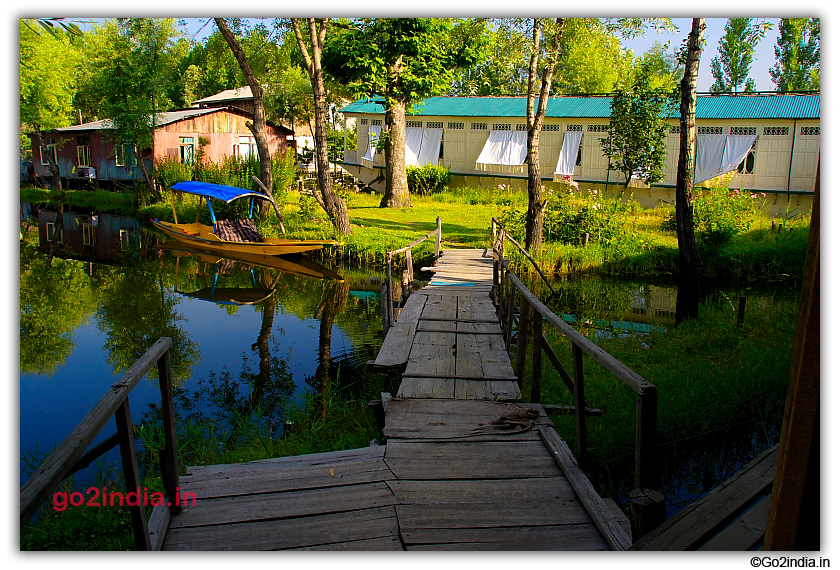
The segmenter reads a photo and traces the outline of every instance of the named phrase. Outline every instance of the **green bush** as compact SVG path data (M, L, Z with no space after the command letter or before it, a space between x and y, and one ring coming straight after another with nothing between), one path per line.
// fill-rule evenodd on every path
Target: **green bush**
M424 196L434 193L438 193L446 190L451 183L451 173L449 168L442 166L428 164L420 167L410 166L406 169L409 193Z
M736 235L750 231L756 215L759 195L747 191L735 190L731 191L725 188L715 188L705 192L701 192L694 201L694 214L695 230L701 246L718 247L727 243Z

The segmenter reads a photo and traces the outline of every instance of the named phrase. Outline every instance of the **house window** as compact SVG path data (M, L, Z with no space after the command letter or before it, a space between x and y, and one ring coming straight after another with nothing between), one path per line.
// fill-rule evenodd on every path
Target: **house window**
M131 167L136 166L136 158L133 150L133 146L129 143L124 143L116 146L116 156L115 158L116 166Z
M91 151L89 137L87 136L79 136L77 139L77 166L90 166L90 158Z
M179 156L181 163L188 164L193 164L195 149L194 137L180 137Z
M581 166L582 162L582 155L583 137L581 137L581 141L577 151L575 166Z
M405 125L409 128L422 128L422 121L407 121Z
M366 118L361 118L360 120L360 124L363 125L368 125L368 119Z
M810 126L806 127L802 126L800 131L800 135L805 136L820 136L820 126Z
M426 126L428 128L442 129L443 127L443 122L441 121L427 121Z
M57 243L63 243L63 227L56 240L55 231L55 224L52 222L47 222L45 226L46 232L46 239L51 242L54 241Z
M605 124L588 124L587 127L587 132L595 132L604 133L608 132L609 125Z
M527 125L525 124L517 124L516 127L516 131L527 131Z
M582 132L583 130L583 125L575 124L570 124L566 126L566 131L571 131Z
M789 127L764 127L763 132L764 135L773 136L785 136L789 135Z
M754 174L755 160L756 142L754 141L751 148L748 153L746 157L741 162L738 166L737 170L738 174Z
M234 148L234 155L244 159L248 158L252 153L256 152L256 145L254 137L244 136L240 136L238 144Z
M670 134L681 134L681 126L679 125L675 125L677 126L671 126L670 129Z
M119 229L120 243L120 247L121 251L125 251L130 244L129 242L130 238L130 231L126 229Z
M462 130L465 128L465 124L462 122L448 122L447 128L451 129L456 130Z
M380 119L375 119L371 120L371 125L376 125L381 126L382 124L382 120Z
M723 134L723 126L703 126L698 128L698 134Z
M512 130L512 128L511 124L493 124L492 129L492 130L503 131L508 131Z
M95 228L90 224L82 224L83 244L86 246L96 246L96 239Z
M48 139L48 143L45 148L43 145L41 148L41 165L49 165L49 162L47 158L47 153L51 154L56 164L58 163L55 139Z
M742 127L734 126L730 128L730 134L737 135L757 135L757 127Z
M543 125L542 129L543 131L552 132L559 132L559 125L557 124L545 124L547 125Z
M471 130L487 130L487 123L477 123L473 122L475 123L471 123Z

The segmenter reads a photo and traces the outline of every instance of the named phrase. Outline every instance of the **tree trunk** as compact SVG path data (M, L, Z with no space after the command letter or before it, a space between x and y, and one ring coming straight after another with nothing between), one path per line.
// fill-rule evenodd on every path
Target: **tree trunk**
M48 149L39 125L34 125L38 140L41 147L46 155L50 170L53 176L53 186L52 193L59 194L63 192L63 186L61 180L59 167L52 154Z
M321 56L328 26L327 19L321 19L319 28L315 18L307 18L312 50L310 54L304 41L297 19L292 19L294 31L311 80L315 109L315 121L314 130L316 173L321 196L319 202L332 222L338 235L349 235L351 231L349 213L346 203L334 190L330 173L327 130L327 100Z
M145 163L142 153L138 153L137 162L145 181L150 193L154 198L156 202L162 200L162 195L156 187L154 182L151 178Z
M407 183L405 149L406 141L406 121L405 117L406 103L400 100L385 112L385 122L388 129L388 136L385 146L385 152L386 168L385 179L386 185L385 192L379 207L402 208L411 206L410 196Z
M696 318L699 310L699 289L701 285L702 273L701 261L695 237L692 207L695 163L696 127L696 91L700 59L703 49L702 43L705 26L705 18L694 18L688 40L685 73L680 85L681 100L680 107L680 125L681 129L680 150L676 186L676 210L677 232L680 262L679 271L679 287L676 319L678 323L690 318Z
M320 319L319 330L319 343L318 358L319 362L315 374L316 387L319 395L318 399L321 415L325 417L327 415L330 377L332 330L336 315L344 309L347 303L350 288L348 282L333 282L329 287L328 291L315 313L315 317Z
M273 184L272 161L270 150L265 130L265 115L263 90L242 48L223 18L214 18L221 33L231 49L250 86L254 102L254 121L245 123L254 136L260 158L261 174L261 179L268 192L269 196L273 198L272 192ZM267 220L269 213L269 203L265 201L260 201L260 219L263 221ZM280 219L281 225L284 220Z
M545 201L542 196L542 183L539 147L541 128L545 117L548 99L559 52L564 19L559 17L556 21L557 28L551 36L551 43L542 76L542 80L538 102L536 90L540 44L540 23L535 18L534 25L532 51L529 70L527 112L527 154L529 202L526 223L526 249L538 254L542 248Z

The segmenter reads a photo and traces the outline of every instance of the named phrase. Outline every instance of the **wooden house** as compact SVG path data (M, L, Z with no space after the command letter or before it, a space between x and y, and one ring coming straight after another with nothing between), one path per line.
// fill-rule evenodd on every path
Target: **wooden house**
M801 211L809 211L820 148L820 94L753 94L719 95L700 94L697 102L698 158L697 185L709 187L726 183L732 189L738 188L764 194L770 208L800 207ZM526 97L433 97L415 106L415 113L407 115L407 164L438 164L451 168L454 186L512 187L525 190L527 186L527 168L524 164L526 139ZM540 138L540 158L543 184L557 188L567 174L578 183L581 190L617 191L624 183L623 174L608 170L608 161L601 150L600 139L605 137L611 114L610 96L558 96L550 98ZM384 106L377 100L360 100L341 109L345 117L357 119L357 151L346 151L340 165L366 183L377 180L384 167L384 157L375 151L375 140L384 127ZM663 181L649 187L634 179L631 183L635 199L647 207L673 201L680 139L678 110L669 117L666 143L668 151ZM374 182L373 188L384 189L383 182Z
M110 134L112 121L105 119L43 132L45 141L40 141L35 133L31 135L35 175L49 183L52 177L45 152L52 152L58 163L61 177L72 185L93 181L110 185L141 180L142 174L137 166L135 153L129 144L117 143ZM215 162L227 156L245 156L256 152L256 142L245 122L253 120L252 114L237 108L220 107L214 108L180 110L161 113L158 118L153 147L141 153L151 173L152 161L165 158L187 162L193 161L201 140L208 140L204 150L206 158ZM292 131L268 121L266 127L271 153L283 152L292 144L286 139Z

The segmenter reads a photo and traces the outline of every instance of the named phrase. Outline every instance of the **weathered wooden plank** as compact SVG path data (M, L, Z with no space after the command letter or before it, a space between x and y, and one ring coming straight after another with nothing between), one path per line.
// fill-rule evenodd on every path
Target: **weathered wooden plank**
M400 313L398 322L407 322L416 321L422 313L426 301L426 297L411 295L406 301L406 302Z
M148 526L151 550L156 551L160 551L163 545L163 540L168 529L171 517L171 510L169 506L162 505L156 505L153 509L152 513L149 519Z
M701 546L697 550L710 551L746 551L754 549L764 540L771 500L769 494L708 542Z
M385 461L397 478L404 479L490 479L558 476L561 472L541 443L528 441L512 442L478 442L466 441L455 443L389 443L386 450Z
M217 474L209 472L200 476L186 476L182 478L181 492L189 491L196 494L198 500L220 497L283 491L299 490L325 486L346 485L382 481L394 478L393 474L381 458L364 461L358 461L350 465L332 467L332 473L329 467L323 466L293 469L265 469L227 474L223 471Z
M657 550L680 551L695 549L707 541L717 532L740 514L744 508L769 491L775 474L778 446L774 446L753 460L734 476L691 505L682 510L632 546L632 550Z
M497 402L458 402L451 400L393 400L390 405L391 411L386 414L386 421L383 433L391 442L395 438L436 438L440 439L463 438L481 435L497 435L502 438L512 436L511 431L491 426L490 423L501 416L518 413L531 406L519 406ZM540 415L536 421L548 425L552 425L550 420L540 408L534 407Z
M455 379L439 378L421 378L403 377L397 395L398 398L443 398L450 399L454 398L455 383ZM386 413L386 424L388 417Z
M455 379L455 394L454 396L456 400L517 400L521 399L521 392L517 383L515 380L498 381L492 380L475 380Z
M608 550L608 546L595 526L591 524L570 525L508 527L489 529L417 529L402 531L407 550L484 551L490 550L499 551L587 551Z
M604 501L615 519L628 535L632 535L632 529L630 521L619 505L611 498L603 498Z
M388 368L401 367L407 362L413 342L417 325L417 321L404 321L400 320L390 328L374 362L374 367Z
M288 550L311 551L402 551L403 548L398 536L390 536L377 538L348 541L337 543L331 543L314 546L288 549Z
M229 475L251 471L308 468L347 466L355 462L381 459L384 455L384 446L370 446L363 448L340 451L309 454L260 460L244 463L201 466L191 466L187 468L187 475L200 476L210 474L214 476L221 474Z
M394 480L387 483L399 504L470 504L485 503L498 504L512 500L529 502L550 501L554 500L575 501L577 497L567 480L563 476L549 478L531 478L513 479L424 481L410 480Z
M591 483L583 472L579 468L575 459L567 445L560 437L553 428L547 428L543 426L536 427L557 464L571 484L586 509L610 546L614 550L627 550L631 544L631 538L617 522L604 502L594 489Z
M226 550L245 551L287 549L393 536L398 536L399 531L394 505L348 512L297 518L233 524L173 529L168 532L164 542L164 550Z
M173 518L169 525L170 529L193 527L211 525L223 525L264 520L319 515L386 506L395 504L396 500L389 487L383 482L354 485L346 485L305 490L199 500L196 505L184 508L181 514Z
M422 528L454 529L461 528L487 528L573 524L592 524L591 517L575 497L568 500L528 501L509 498L495 503L473 503L467 507L463 504L397 504L396 509L401 531Z

